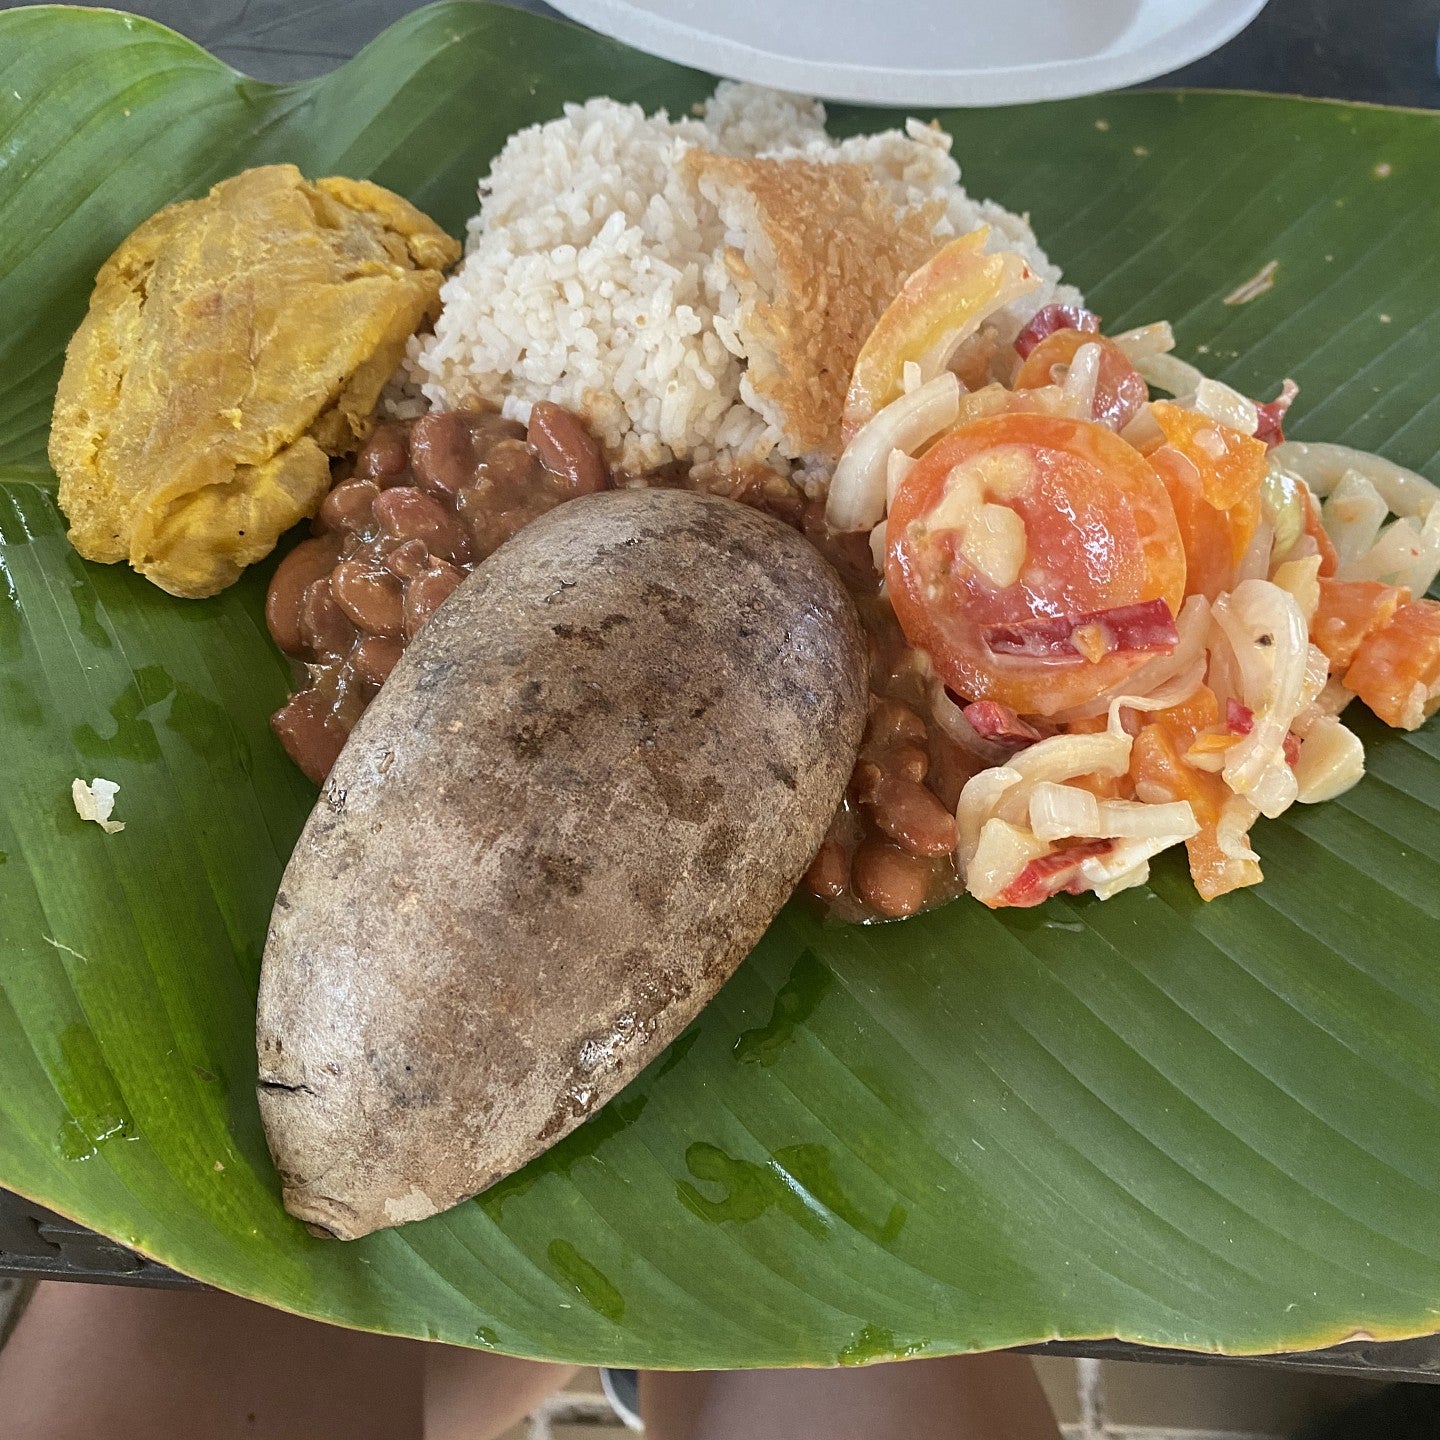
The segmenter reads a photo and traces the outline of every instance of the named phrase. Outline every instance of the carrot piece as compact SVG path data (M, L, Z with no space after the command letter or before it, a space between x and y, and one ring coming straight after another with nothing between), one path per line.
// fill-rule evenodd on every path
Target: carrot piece
M1440 601L1420 600L1401 605L1386 624L1365 637L1342 680L1346 687L1358 695L1381 720L1394 727L1415 730L1440 707Z
M1366 637L1389 623L1399 606L1410 597L1408 590L1376 581L1342 580L1322 575L1319 581L1319 604L1311 623L1311 641L1328 657L1331 673L1342 673L1349 667Z

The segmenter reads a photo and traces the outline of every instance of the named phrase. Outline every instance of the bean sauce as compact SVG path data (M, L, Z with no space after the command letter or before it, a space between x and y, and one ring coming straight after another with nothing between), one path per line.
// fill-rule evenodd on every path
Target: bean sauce
M536 404L528 428L493 412L436 412L409 423L382 423L325 499L311 534L283 559L270 584L266 607L267 626L280 649L305 666L306 681L272 719L272 727L297 765L317 784L323 782L354 725L416 634L471 570L525 524L574 496L606 488L610 481L601 450L577 417L555 405Z

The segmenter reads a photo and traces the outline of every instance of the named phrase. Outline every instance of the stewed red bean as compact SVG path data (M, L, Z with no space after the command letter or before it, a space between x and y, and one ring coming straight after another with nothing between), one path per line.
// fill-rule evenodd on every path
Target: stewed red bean
M914 914L923 907L929 895L932 875L931 867L922 860L882 841L867 838L857 849L852 866L851 880L858 897L872 910L888 918L898 918Z
M354 472L358 478L381 480L400 475L409 468L410 462L407 443L406 427L402 424L383 423L378 426L357 458Z
M306 587L299 609L299 629L304 641L305 649L322 661L335 659L348 653L356 638L355 626L338 604L332 590L332 575L323 576Z
M266 612L267 626L280 649L289 655L299 656L309 647L309 640L302 630L301 608L307 588L315 581L330 574L338 557L338 547L330 535L306 539L290 551L276 570L267 593Z
M266 603L267 624L282 650L308 664L309 679L271 722L296 763L317 783L323 781L356 721L417 633L472 569L521 527L566 500L611 483L602 451L577 417L554 405L536 404L527 428L494 412L431 413L413 422L382 424L322 505L313 537L296 546L275 571ZM857 600L870 645L872 697L862 750L843 806L804 878L805 887L849 918L904 916L958 893L953 808L970 761L929 719L924 678L879 591L867 536L831 537L823 530L823 501L804 502L776 476L772 482L736 483L734 496L800 526L836 566ZM649 475L647 484L694 484L679 472Z
M322 504L318 520L326 530L360 533L374 525L374 504L381 493L379 486L372 480L352 479L333 488Z
M575 494L593 493L608 487L608 471L600 448L579 419L561 406L546 402L539 402L532 407L526 438L540 460L552 471L565 476Z
M441 560L432 558L427 568L405 587L404 597L403 630L406 641L412 639L421 627L459 585L464 577L463 572Z
M373 512L384 532L399 544L416 539L422 542L430 553L454 564L463 564L471 558L470 538L452 510L448 510L430 495L413 486L395 486L380 493L374 502Z
M367 683L379 688L402 656L403 642L392 638L377 636L365 636L355 647L351 654L350 661L357 675Z
M335 600L359 631L395 638L402 634L404 611L404 587L399 579L377 563L358 558L343 560L332 573L329 584Z
M826 899L835 899L842 895L847 887L850 871L850 861L843 847L836 841L827 839L821 846L806 872L802 883L816 896Z
M956 819L924 785L891 772L883 772L866 803L870 817L879 830L911 854L926 857L944 857L954 851L957 840Z
M887 768L894 774L917 783L924 782L929 769L930 763L929 754L922 744L910 742L903 742L890 751L887 758Z
M609 484L603 456L578 418L551 405L532 426L538 445L526 441L526 428L493 412L431 413L414 422L381 424L356 459L352 475L337 484L322 503L313 538L300 543L277 567L267 598L267 623L280 648L308 664L309 681L272 720L273 728L302 770L322 782L354 724L416 634L474 566L524 525L565 500Z
M872 695L869 717L864 742L867 747L883 748L903 742L924 746L927 738L926 722L912 708L897 700Z

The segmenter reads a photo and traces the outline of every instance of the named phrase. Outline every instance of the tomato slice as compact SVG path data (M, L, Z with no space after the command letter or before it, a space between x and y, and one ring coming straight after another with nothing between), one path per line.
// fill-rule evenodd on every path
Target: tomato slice
M1167 443L1150 452L1148 460L1163 482L1173 505L1187 562L1187 594L1200 594L1213 601L1220 592L1233 588L1236 570L1251 542L1260 519L1261 503L1257 493L1232 505L1228 510L1220 510L1206 500L1200 470L1188 457Z
M887 524L886 584L898 619L911 644L926 652L946 685L967 700L994 700L1022 714L1045 715L1091 700L1143 663L1151 652L1120 646L1042 655L996 653L985 637L1043 620L1082 621L1097 614L1161 599L1174 617L1185 590L1185 561L1173 507L1158 477L1141 456L1102 424L1015 412L970 422L940 440L917 462L895 496Z
M1225 510L1258 494L1267 470L1267 447L1263 442L1220 423L1196 411L1163 400L1152 403L1151 412L1170 446L1186 457L1199 471L1204 499L1218 510Z
M1109 339L1082 329L1065 328L1053 331L1031 349L1017 371L1012 389L1031 389L1057 383L1053 371L1056 366L1068 366L1085 344L1098 345L1100 354L1092 418L1118 431L1128 424L1148 400L1148 389L1145 382L1123 351Z

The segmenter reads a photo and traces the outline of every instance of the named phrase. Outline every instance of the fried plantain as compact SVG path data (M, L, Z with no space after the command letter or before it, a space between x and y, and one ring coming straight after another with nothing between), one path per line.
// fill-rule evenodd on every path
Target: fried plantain
M292 164L254 168L216 185L205 198L169 206L137 228L101 268L85 319L70 342L55 405L49 451L74 547L89 560L128 563L171 594L198 598L219 592L272 549L281 532L317 510L330 485L330 457L352 452L369 433L381 391L401 360L408 336L437 313L444 268L459 258L459 245L406 200L370 182L331 177L309 184Z

